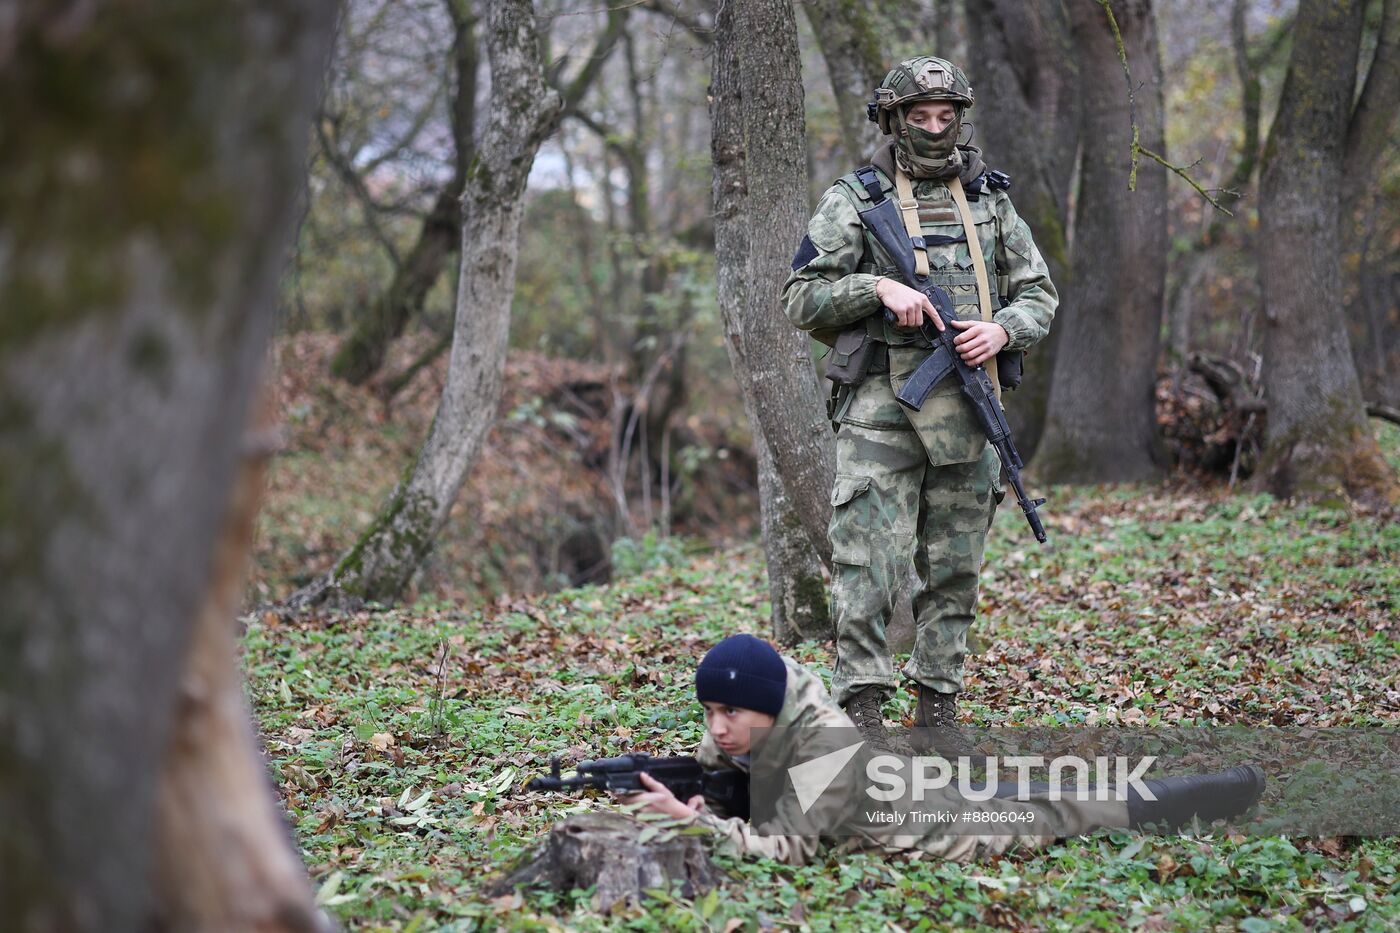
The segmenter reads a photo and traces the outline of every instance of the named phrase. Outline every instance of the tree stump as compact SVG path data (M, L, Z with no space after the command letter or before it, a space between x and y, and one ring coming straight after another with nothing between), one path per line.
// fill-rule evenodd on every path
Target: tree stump
M550 888L564 893L576 888L595 887L594 904L601 912L621 903L638 904L650 888L668 890L679 881L681 894L690 899L719 884L721 872L711 861L701 835L680 833L663 823L643 821L621 813L595 812L575 815L553 827L546 842L527 854L507 875L488 886L487 897L498 897L524 886Z

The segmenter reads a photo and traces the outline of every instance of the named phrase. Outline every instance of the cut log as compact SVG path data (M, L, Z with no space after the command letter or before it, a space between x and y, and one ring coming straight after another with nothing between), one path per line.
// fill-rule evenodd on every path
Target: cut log
M702 836L681 832L665 823L643 821L621 813L595 812L576 815L554 826L545 842L524 857L503 877L487 886L487 897L499 897L521 887L542 887L565 893L594 886L593 905L602 912L620 905L640 903L651 889L669 890L679 884L679 894L690 899L718 885L722 872L711 861Z

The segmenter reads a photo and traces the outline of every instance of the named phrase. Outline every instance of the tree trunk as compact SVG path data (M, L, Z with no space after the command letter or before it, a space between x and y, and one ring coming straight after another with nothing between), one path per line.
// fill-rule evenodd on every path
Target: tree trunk
M295 608L326 603L346 607L369 601L391 602L399 598L428 552L446 520L494 418L501 395L525 185L538 148L557 125L561 107L560 95L546 84L533 13L529 0L491 3L488 24L492 85L490 120L465 186L462 223L462 256L455 324L447 380L430 435L406 479L398 485L368 530L328 574L291 597L289 604Z
M742 325L744 367L735 374L752 394L758 427L769 445L789 498L823 563L831 559L826 532L831 512L830 492L834 476L834 444L813 364L808 337L791 327L778 304L794 249L805 233L808 217L803 98L795 17L790 0L752 0L736 5L731 39L740 77L744 160L744 183L748 215L762 235L751 238L744 272L750 291Z
M887 72L886 58L880 39L874 9L844 0L812 0L806 5L807 17L822 53L833 89L847 163L853 167L865 163L881 137L878 128L867 119L866 105Z
M234 485L230 514L213 561L214 574L194 626L193 639L175 700L175 720L160 781L154 879L157 906L153 926L162 930L274 929L319 930L332 926L311 904L300 854L292 845L266 772L238 666L237 628L232 622L241 598L244 566L252 547L267 458L275 447L270 404L264 399L262 425L245 442L246 461Z
M1136 191L1127 190L1134 118L1144 147L1163 154L1163 112L1158 44L1152 8L1148 0L1113 3L1131 71L1132 91L1127 85L1105 9L1093 0L1073 0L1068 9L1080 62L1083 105L1081 186L1072 254L1073 303L1063 308L1045 433L1037 458L1037 468L1049 482L1127 482L1154 479L1159 473L1155 423L1154 389L1159 350L1166 261L1165 168L1144 157L1137 168Z
M1299 9L1291 61L1263 161L1260 210L1259 265L1265 310L1264 343L1264 385L1269 411L1263 459L1256 477L1260 486L1278 495L1328 499L1343 496L1392 501L1396 498L1396 478L1381 455L1366 416L1341 309L1340 246L1344 148L1354 89L1364 6L1363 0L1303 0Z
M1065 12L1060 2L1037 0L1033 3L997 0L967 5L972 54L971 76L978 100L971 115L990 167L1008 172L1013 178L1012 196L1018 212L1028 224L1060 293L1062 310L1072 307L1076 300L1070 269L1068 234L1069 202L1080 136L1081 105L1077 72L1078 64ZM1006 396L1007 414L1022 458L1031 461L1042 435L1062 319L1051 327L1050 335L1027 355L1024 382L1015 392Z
M7 585L0 619L0 899L8 930L144 930L193 916L224 929L313 929L319 921L297 856L277 810L240 700L230 604L249 522L248 485L229 509L250 407L275 319L277 283L304 173L306 139L334 27L335 5L311 0L176 5L137 1L60 8L30 1L11 8L0 53L0 237L7 254L0 267L0 573ZM209 690L196 703L221 705L220 794L176 795L190 774L211 767L208 745L182 745L195 685ZM216 821L240 827L237 845L194 828ZM241 523L226 532L231 510Z
M710 96L713 210L715 229L717 300L724 320L728 358L735 374L753 434L758 470L761 525L769 580L774 640L788 645L806 638L831 638L832 631L821 564L783 487L775 460L759 426L753 393L746 378L745 310L754 303L745 271L753 220L748 210L742 130L742 93L734 37L735 17L732 7L722 7L718 15Z
M1400 397L1400 344L1395 340L1393 287L1384 261L1377 269L1369 257L1376 207L1377 169L1393 126L1396 109L1392 103L1400 93L1400 0L1385 0L1375 54L1349 125L1343 177L1356 181L1343 187L1342 221L1346 254L1359 256L1356 297L1348 304L1347 318L1355 364L1366 401L1396 404Z
M444 266L457 249L463 187L473 153L473 135L479 54L475 33L476 18L456 0L447 0L446 6L454 22L455 34L452 52L454 79L449 111L454 149L454 171L450 180L436 198L407 257L395 269L389 287L372 301L331 361L331 374L356 385L364 383L380 370L391 342L401 335L409 319L422 308L427 295L442 274Z

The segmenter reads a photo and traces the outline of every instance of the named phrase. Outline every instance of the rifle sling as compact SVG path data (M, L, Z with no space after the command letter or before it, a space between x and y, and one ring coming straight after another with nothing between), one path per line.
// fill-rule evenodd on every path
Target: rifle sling
M916 275L926 277L929 273L929 264L926 250L923 245L922 228L918 214L918 203L913 194L911 181L902 168L896 167L895 180L898 206L914 251Z

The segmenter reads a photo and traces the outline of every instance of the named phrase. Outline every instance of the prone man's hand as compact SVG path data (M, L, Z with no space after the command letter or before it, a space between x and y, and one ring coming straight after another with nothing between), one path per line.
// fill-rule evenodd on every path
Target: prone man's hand
M647 773L643 772L639 776L639 780L647 790L627 796L628 803L641 803L643 811L657 813L678 818L687 818L703 807L703 798L698 794L686 803L676 798L670 789Z
M942 331L946 328L928 298L918 291L893 279L882 277L876 281L876 294L882 304L894 314L899 324L906 327L919 327L926 315L932 321L937 330Z

